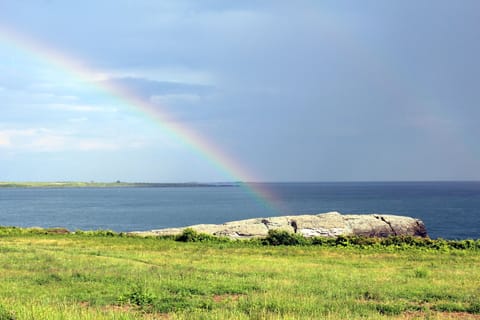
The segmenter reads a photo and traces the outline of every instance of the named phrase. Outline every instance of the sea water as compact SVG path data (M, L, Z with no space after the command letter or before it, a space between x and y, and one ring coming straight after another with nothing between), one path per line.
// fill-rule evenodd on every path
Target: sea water
M0 188L0 225L28 227L63 227L73 230L79 229L86 230L108 229L119 231L147 230L207 223L219 223L250 218L290 214L312 214L333 211L344 213L384 213L410 216L423 220L431 237L453 239L480 238L480 182L333 182L331 183L270 183L258 185L261 188L270 190L279 202L281 209L272 209L241 186L182 187L84 188Z

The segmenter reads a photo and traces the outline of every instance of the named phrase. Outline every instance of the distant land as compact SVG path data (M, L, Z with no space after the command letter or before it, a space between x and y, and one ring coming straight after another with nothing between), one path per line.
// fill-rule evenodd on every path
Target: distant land
M186 182L184 183L157 183L135 182L124 182L120 181L112 182L85 182L63 181L58 182L0 182L0 188L102 188L125 187L150 187L154 188L177 187L232 187L239 186L241 183L233 182L209 183Z

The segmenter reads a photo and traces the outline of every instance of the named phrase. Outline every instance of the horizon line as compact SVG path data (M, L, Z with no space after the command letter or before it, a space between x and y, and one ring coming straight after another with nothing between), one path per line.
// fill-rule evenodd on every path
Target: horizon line
M140 181L118 180L105 181L103 180L95 181L97 180L4 180L0 180L0 184L3 183L112 183L147 184L264 184L287 183L306 183L304 184L313 183L398 183L421 182L480 182L480 179L423 179L419 180L286 180L264 181Z

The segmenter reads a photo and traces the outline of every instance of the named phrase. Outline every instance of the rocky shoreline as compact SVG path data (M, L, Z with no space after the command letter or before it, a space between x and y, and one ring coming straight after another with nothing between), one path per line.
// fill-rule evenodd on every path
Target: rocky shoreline
M350 236L378 237L399 236L409 236L428 237L427 231L423 222L416 218L386 214L348 214L344 215L337 212L330 212L321 214L307 215L296 215L250 219L228 222L221 224L205 224L195 225L179 228L172 228L147 231L134 231L129 234L144 236L168 236L181 234L186 228L190 228L198 232L235 239L242 239L259 238L267 236L270 230L281 230L302 235L306 237L327 237Z

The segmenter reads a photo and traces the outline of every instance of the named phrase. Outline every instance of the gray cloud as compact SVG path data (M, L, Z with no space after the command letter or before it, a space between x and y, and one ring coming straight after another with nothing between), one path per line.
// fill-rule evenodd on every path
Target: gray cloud
M143 97L148 98L155 96L170 94L184 94L205 95L213 91L213 87L210 86L194 84L152 80L143 78L127 77L120 78L111 78L105 81L117 87L123 88Z

